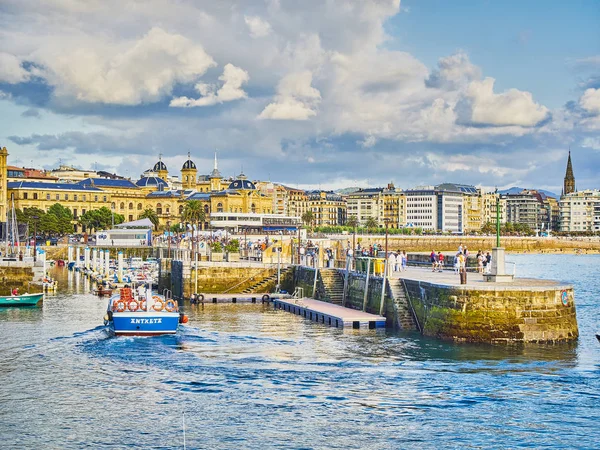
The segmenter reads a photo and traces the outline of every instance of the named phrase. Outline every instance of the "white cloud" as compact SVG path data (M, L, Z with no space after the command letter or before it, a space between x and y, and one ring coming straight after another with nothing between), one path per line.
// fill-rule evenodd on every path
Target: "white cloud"
M588 88L579 100L580 106L590 113L600 113L600 89Z
M264 37L270 34L272 30L271 26L268 22L257 16L244 16L244 20L250 32L251 37L256 38Z
M479 125L533 127L548 117L548 109L534 102L531 93L514 89L510 89L500 94L494 94L493 89L495 81L492 77L487 77L481 81L472 81L467 88L465 98L457 106L456 110L461 122Z
M191 99L185 96L172 99L170 103L170 107L185 107L208 106L244 98L248 98L246 92L241 88L243 84L247 83L249 79L248 72L231 64L226 64L223 73L218 79L223 82L222 87L218 88L214 85L203 83L199 83L194 87L203 97L196 99Z
M456 89L467 84L471 81L481 79L481 69L471 63L467 54L461 51L453 55L445 57L439 59L437 69L433 71L426 81L426 85L430 87L450 89Z
M320 91L311 86L312 80L312 74L309 70L297 73L293 73L286 76L281 80L277 88L278 93L274 102L267 105L258 117L261 119L292 120L306 120L316 115L318 106L321 100L321 96Z
M600 150L600 138L596 137L586 137L582 142L581 146L585 148L590 148L594 150Z
M15 56L11 54L3 52L0 52L0 82L14 84L24 82L28 80L31 74L23 68L21 64L21 60Z
M55 87L54 96L72 98L82 102L127 105L155 102L170 94L175 84L192 82L205 73L207 69L215 65L214 61L204 50L202 46L179 34L168 33L160 28L153 28L136 41L119 44L100 42L88 47L72 43L73 48L69 49L41 52L37 52L37 58L43 64L46 80Z

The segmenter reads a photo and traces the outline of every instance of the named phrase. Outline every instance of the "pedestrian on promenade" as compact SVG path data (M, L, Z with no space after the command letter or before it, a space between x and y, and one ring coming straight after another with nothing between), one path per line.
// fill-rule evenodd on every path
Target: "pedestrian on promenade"
M479 273L483 273L484 269L484 257L481 250L479 250L477 254L477 259L478 271Z
M486 273L490 273L491 269L491 265L492 259L490 252L488 251L486 255Z
M462 253L463 251L463 245L461 242L459 245L457 254L458 256L458 253Z
M397 270L397 261L396 256L394 252L390 252L388 258L388 267L390 267L393 272L396 272Z
M402 254L402 271L406 271L407 265L407 255L406 251L403 251Z
M430 255L430 261L432 265L432 272L434 272L436 270L437 266L437 258L435 250L432 250L431 254Z
M460 268L460 260L459 255L462 255L462 252L458 251L460 252L457 252L454 258L454 269L455 273L458 273Z
M442 272L443 270L445 258L443 254L440 251L438 254L438 268L439 272Z
M462 272L466 270L466 259L463 253L459 253L458 257L459 265L459 272Z

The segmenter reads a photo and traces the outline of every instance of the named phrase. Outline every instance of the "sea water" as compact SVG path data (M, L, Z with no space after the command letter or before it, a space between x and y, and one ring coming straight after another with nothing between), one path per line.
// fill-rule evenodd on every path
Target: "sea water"
M42 308L0 309L0 448L183 448L185 437L187 448L227 449L248 448L357 448L380 449L411 448L596 448L600 447L600 344L593 335L600 331L600 288L597 277L600 257L569 255L509 255L508 260L516 262L518 275L556 279L574 284L580 335L577 343L554 345L497 346L451 343L395 331L344 331L317 324L261 304L212 304L186 307L191 320L179 336L144 338L110 338L102 324L107 300L89 295L89 284L77 274L56 269L62 287L58 294L47 296Z

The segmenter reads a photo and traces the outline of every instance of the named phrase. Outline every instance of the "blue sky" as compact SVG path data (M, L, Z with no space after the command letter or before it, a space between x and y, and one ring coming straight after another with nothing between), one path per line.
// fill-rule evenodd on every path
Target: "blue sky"
M330 188L383 185L391 181L403 188L448 181L487 187L522 186L560 191L569 146L572 150L578 188L599 188L600 138L600 5L595 1L401 1L308 0L301 3L278 0L232 1L186 1L150 0L143 10L131 1L74 2L5 0L0 6L0 143L9 149L11 164L52 168L60 162L88 168L98 167L134 177L153 165L161 153L172 174L177 174L190 151L201 173L210 173L214 151L218 151L220 169L227 177L237 175L241 166L252 179L269 179L296 186Z

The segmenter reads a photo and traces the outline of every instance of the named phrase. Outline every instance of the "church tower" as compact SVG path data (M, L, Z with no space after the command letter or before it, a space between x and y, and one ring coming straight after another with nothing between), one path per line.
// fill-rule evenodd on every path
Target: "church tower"
M569 150L569 152L566 173L564 180L563 191L563 195L566 195L575 192L575 180L573 172L571 158L571 154Z
M184 190L196 189L197 169L195 163L191 159L190 153L188 151L188 160L184 164L181 171L182 177L182 186Z
M216 152L215 151L214 164L214 168L210 175L210 190L213 192L218 192L222 190L221 187L221 181L222 177L218 169L217 156Z
M7 158L9 154L5 146L0 149L0 223L6 222L7 218L7 205L8 201L7 182Z

